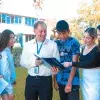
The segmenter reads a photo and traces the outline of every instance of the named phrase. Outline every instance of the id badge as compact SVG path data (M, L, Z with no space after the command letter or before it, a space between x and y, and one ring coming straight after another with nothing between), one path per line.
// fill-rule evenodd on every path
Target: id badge
M37 74L39 73L39 67L37 65L34 69L34 73Z

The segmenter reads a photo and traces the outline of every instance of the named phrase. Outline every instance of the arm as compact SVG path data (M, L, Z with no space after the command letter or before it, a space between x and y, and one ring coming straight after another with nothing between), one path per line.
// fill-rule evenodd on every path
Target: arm
M78 44L78 41L74 40L76 41L73 41L72 50L72 55L73 53L72 60L74 62L78 62L78 58L80 51L79 47L80 48L79 42ZM72 87L72 82L74 77L76 73L77 68L76 70L76 68L72 66L72 67L68 81L68 82L65 87L65 92L67 93L71 91Z
M71 92L72 86L72 82L75 75L77 69L74 67L72 67L72 69L70 73L70 75L68 81L68 82L65 87L65 91L66 93ZM74 55L73 58L74 63L76 61L78 61L78 55Z
M78 41L77 40L73 40L72 43L73 43L72 46L72 54L73 54L72 58L72 62L78 62L78 59L80 51L80 45ZM69 84L73 82L72 81L76 72L76 68L73 66L72 65L72 70L71 70L68 82Z
M71 71L70 74L68 81L68 84L71 84L73 79L76 72L76 69L78 69L73 66ZM78 55L73 55L73 62L77 62L78 60Z
M8 82L8 86L7 84L6 90L8 93L9 94L13 94L13 87L11 83L11 74L9 72L10 68L9 70L9 64L6 52L4 50L2 53L2 59L0 59L0 65L1 69L0 70L1 70L1 74L4 79L4 80Z
M35 66L35 62L36 56L35 58L34 54L29 51L30 47L29 49L28 44L25 44L24 48L23 49L20 61L20 65L28 69L29 68L30 68Z
M75 66L73 67L79 68L83 68L88 69L93 68L100 67L100 60L99 60L93 59L95 60L88 62L90 61L84 62L85 61L76 62L65 62L64 65L66 67Z
M58 84L56 80L56 75L53 75L52 77L53 83L53 87L56 89L54 90L58 90L59 89Z
M64 65L66 67L73 66L79 68L83 68L88 69L93 68L100 67L100 51L98 51L95 55L94 59L90 61L87 61L83 62L85 61L73 62L65 62Z
M84 62L85 61L76 62L72 62L72 65L79 68L88 68L86 69L93 68L100 67L100 51L98 52L97 53L92 61L88 61Z

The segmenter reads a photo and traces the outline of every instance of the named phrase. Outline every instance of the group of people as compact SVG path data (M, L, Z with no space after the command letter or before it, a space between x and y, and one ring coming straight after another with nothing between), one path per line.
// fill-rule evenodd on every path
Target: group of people
M55 41L47 39L46 40L47 30L47 25L42 21L36 21L34 24L34 28L33 30L36 36L35 39L30 41L25 44L22 53L20 61L21 66L25 67L28 71L28 75L26 79L25 88L25 100L38 100L38 98L41 100L52 100L53 92L53 88L52 86L59 91L60 100L79 100L79 89L81 86L83 100L100 100L100 79L99 74L100 76L100 58L99 60L100 54L100 24L97 28L91 27L87 28L84 33L83 36L84 45L83 45L80 53L80 45L78 41L74 38L70 36L70 30L69 25L65 20L61 20L57 22L56 26L56 30L58 34L59 39ZM16 75L13 58L11 52L15 41L15 37L14 33L10 30L4 30L0 35L0 78L4 78L8 83L8 85L1 94L2 100L12 100L14 99L13 90L13 86L16 82ZM44 58L56 58L65 68L62 70L58 70L57 67L53 66L50 68L47 63L46 63L37 57L38 56ZM79 68L82 68L82 78L80 83L79 72ZM98 36L98 44L96 44L96 40Z

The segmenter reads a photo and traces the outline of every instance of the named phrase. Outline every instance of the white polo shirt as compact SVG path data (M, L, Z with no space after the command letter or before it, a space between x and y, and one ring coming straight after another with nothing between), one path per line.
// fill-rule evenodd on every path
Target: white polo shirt
M39 73L38 74L34 73L35 64L36 56L35 58L34 54L37 54L37 46L35 38L34 40L32 40L28 42L24 45L23 52L22 53L20 62L21 66L22 66L28 69L28 74L32 76L37 76L35 75L42 76L49 76L53 73L51 73L51 69L46 66L43 64L39 66ZM53 57L59 60L60 59L59 54L58 48L56 43L54 41L46 39L43 44L39 54L40 57L50 58Z

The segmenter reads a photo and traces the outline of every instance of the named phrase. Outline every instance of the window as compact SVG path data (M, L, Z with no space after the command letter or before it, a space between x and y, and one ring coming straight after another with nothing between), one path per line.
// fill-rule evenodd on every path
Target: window
M28 18L28 26L31 26L31 18Z
M35 35L32 35L32 39L36 38L35 37Z
M11 23L14 24L14 15L11 15Z
M27 17L25 19L25 25L32 26L33 26L34 22L38 19L34 18L31 18Z
M10 24L11 23L11 19L10 15L7 15L7 24Z
M2 23L6 23L6 14L2 14Z
M27 42L35 38L35 35L25 35L25 42Z
M0 14L0 23L14 24L18 24L22 23L22 19L23 17L16 15L4 14ZM34 22L38 19L36 18L24 17L25 18L24 23L25 25L29 26L33 26Z
M27 25L27 18L25 18L25 25Z
M31 40L32 39L32 35L29 35L29 40Z
M23 22L22 21L22 17L19 16L19 23Z
M25 25L26 25L30 26L31 22L30 18L26 17L25 20Z
M26 37L25 40L25 42L28 42L28 35L24 36Z
M0 13L0 24L2 22L2 18Z
M15 16L15 23L17 24L19 21L19 17L17 16Z

